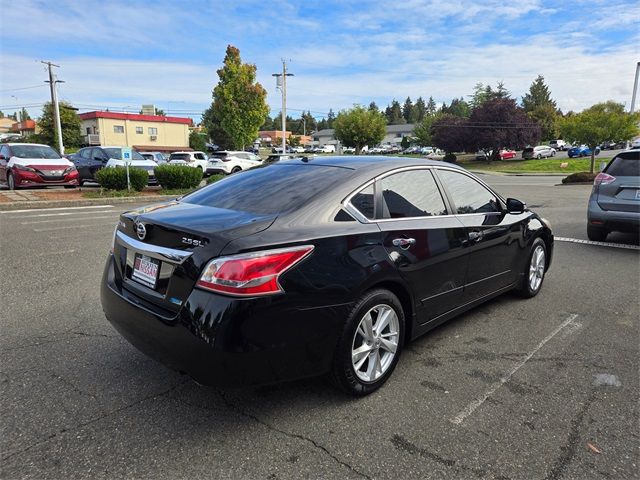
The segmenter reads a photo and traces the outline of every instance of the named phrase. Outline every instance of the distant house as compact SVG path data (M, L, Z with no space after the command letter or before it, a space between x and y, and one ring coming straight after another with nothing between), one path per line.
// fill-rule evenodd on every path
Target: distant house
M15 133L19 134L23 136L34 134L36 131L36 122L31 119L13 123L10 129L11 133Z
M262 144L271 146L274 145L281 145L282 141L282 130L271 130L267 131L258 131L258 138ZM288 141L291 136L299 139L301 145L305 145L311 142L311 137L309 136L292 134L292 131L285 131L285 137Z
M192 123L190 118L112 112L104 111L95 111L79 114L82 121L81 128L84 138L84 145L112 145L133 147L139 151L165 151L169 152L189 148L189 128Z
M416 124L403 124L399 125L386 125L386 133L383 139L380 143L385 144L399 145L404 137L411 137ZM321 146L329 144L330 145L334 145L338 143L335 137L335 129L324 129L313 133L312 132L313 144Z

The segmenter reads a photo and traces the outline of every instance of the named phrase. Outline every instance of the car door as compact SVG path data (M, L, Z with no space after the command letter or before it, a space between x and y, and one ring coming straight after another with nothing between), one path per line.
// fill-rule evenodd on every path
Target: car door
M96 148L94 147L91 152L90 158L88 161L88 179L92 179L95 180L97 171L101 169L105 166L109 159L108 157L101 148Z
M464 227L456 217L451 215L436 180L428 167L398 171L377 180L375 185L377 206L376 211L378 225L383 233L383 244L393 262L412 289L414 296L423 310L418 316L421 322L429 321L459 306L462 300L464 283L467 267L466 253L463 243L466 239Z
M438 168L436 171L458 219L464 225L466 234L465 245L469 258L464 290L465 303L475 300L512 284L517 278L517 262L526 214L508 214L501 199L485 185L461 170Z
M10 153L9 148L6 144L0 147L0 182L6 183L7 179L7 174L6 176L7 169L7 165L10 159Z

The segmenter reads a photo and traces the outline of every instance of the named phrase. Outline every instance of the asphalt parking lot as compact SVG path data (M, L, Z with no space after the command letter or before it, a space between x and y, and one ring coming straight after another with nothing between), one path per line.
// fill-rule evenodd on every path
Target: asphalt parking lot
M639 403L640 332L638 283L640 268L638 236L611 234L609 247L573 242L586 239L585 219L589 185L559 186L560 177L509 177L484 175L483 179L508 196L518 197L551 221L557 240L553 263L540 294L528 301L506 294L440 327L406 347L392 379L379 391L361 400L344 396L319 378L266 387L221 390L199 386L138 353L104 320L99 301L99 283L114 225L123 206L0 212L0 273L0 312L1 478L272 478L444 478L535 479L637 478L640 464Z

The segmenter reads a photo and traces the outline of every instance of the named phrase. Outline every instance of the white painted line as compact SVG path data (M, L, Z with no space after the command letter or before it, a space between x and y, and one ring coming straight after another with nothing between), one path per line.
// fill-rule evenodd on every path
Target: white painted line
M510 380L510 378L548 342L566 327L570 325L577 318L578 314L571 314L533 349L526 357L517 364L505 375L481 396L474 400L469 405L450 420L454 424L459 425L487 400L497 390Z
M49 223L69 222L74 221L78 221L79 219L75 218L63 218L65 219L42 220L27 222L21 222L20 225L31 225ZM85 218L80 219L81 220L89 220L104 219L108 218L117 219L118 215L111 215L107 216L99 216L93 217L89 219ZM115 211L112 213L116 213ZM95 213L97 212L92 212Z
M46 211L61 210L69 210L90 209L109 208L113 208L113 205L100 205L96 206L91 206L69 207L46 208L36 209L10 210L11 211L0 211L0 214L10 214L30 212Z
M97 211L92 211L73 212L53 213L42 214L30 215L23 217L25 218L29 218L50 217L68 216L77 215L83 215L103 213L119 213L119 210L103 210Z
M55 227L47 228L33 229L34 232L50 232L60 230L76 229L77 230L84 227L95 228L103 226L107 226L113 228L115 227L115 224L110 222L106 223L103 223L96 224L88 224L84 223L79 225L67 226Z
M617 248L640 250L640 246L636 245L628 244L621 244L610 242L603 242L587 240L565 237L553 237L556 241L590 245Z

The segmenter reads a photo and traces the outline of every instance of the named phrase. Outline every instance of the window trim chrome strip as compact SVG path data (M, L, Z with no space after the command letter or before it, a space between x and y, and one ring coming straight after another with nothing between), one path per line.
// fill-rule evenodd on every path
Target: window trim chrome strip
M177 264L181 264L189 258L194 253L180 250L148 244L137 240L126 235L122 232L118 230L116 233L116 239L124 246L135 251L157 259Z

